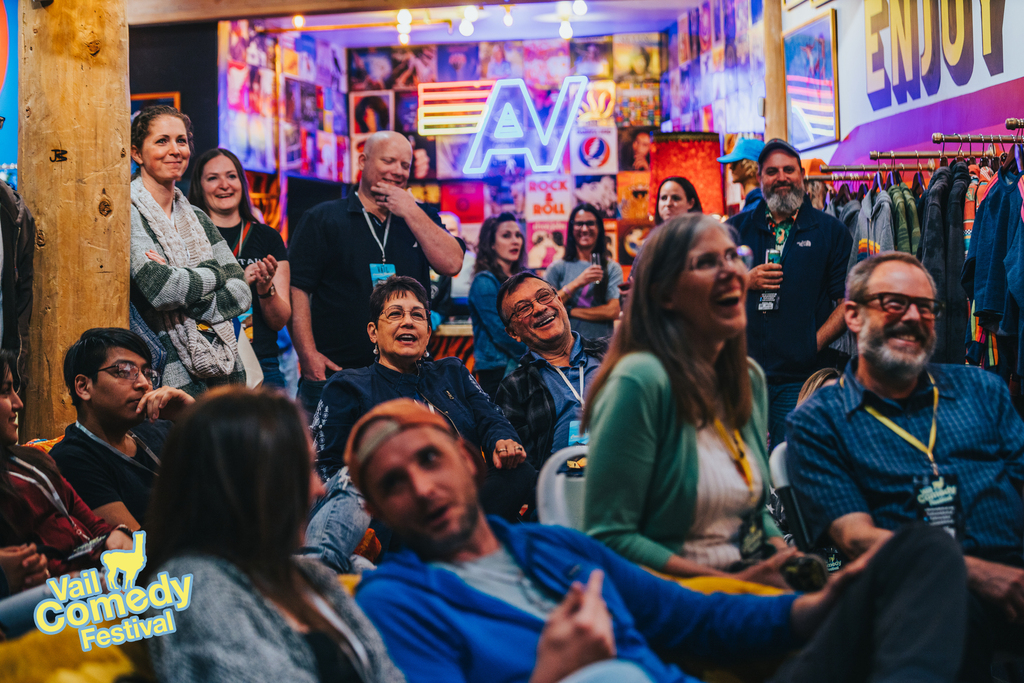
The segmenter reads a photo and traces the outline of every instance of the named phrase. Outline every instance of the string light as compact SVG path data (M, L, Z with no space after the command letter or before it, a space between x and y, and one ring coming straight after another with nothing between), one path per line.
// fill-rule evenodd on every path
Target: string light
M408 33L399 33L399 41L401 45L408 45L409 41L410 41L410 37Z
M474 27L473 22L468 19L469 18L464 18L459 25L459 31L462 36L468 37L472 35L474 31Z
M296 29L300 29L304 27L305 23L305 19L303 15L300 14L293 16L292 21L293 25Z
M585 15L588 9L587 5L585 0L575 0L572 5L572 9L573 13L580 16Z
M411 25L407 24L399 24L397 27L399 34L408 35L411 31Z
M411 12L407 9L402 9L398 11L397 20L400 25L410 25L412 21L412 17Z
M560 25L559 30L559 35L562 39L567 40L571 39L573 35L573 30L571 25L568 20L563 20Z
M513 19L511 9L513 9L509 6L505 6L505 15L503 18L503 22L506 27L511 27L513 24Z
M464 18L473 23L479 19L479 13L477 8L475 5L471 5L464 8Z

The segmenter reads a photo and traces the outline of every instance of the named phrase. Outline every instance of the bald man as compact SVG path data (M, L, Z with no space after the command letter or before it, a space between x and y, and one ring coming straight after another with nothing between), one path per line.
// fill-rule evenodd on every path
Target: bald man
M429 268L449 277L460 272L466 245L445 230L437 213L418 204L407 189L414 152L405 136L387 130L370 135L359 158L361 177L357 190L342 199L321 203L305 213L290 239L292 314L290 329L301 364L300 401L312 418L327 378L343 368L362 368L374 362L373 348L365 331L370 315L369 300L373 285L393 274L412 276L430 292Z

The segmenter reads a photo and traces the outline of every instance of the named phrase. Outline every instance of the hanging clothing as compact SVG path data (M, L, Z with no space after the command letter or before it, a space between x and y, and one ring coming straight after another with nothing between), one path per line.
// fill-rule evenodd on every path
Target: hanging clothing
M894 249L892 222L892 200L884 189L872 189L863 197L848 270L858 262L878 253Z
M936 345L933 362L963 364L965 359L963 342L968 324L968 308L967 297L959 278L965 259L963 229L965 199L971 179L967 163L957 162L951 167L952 179L946 210L945 231L945 262L942 272L943 284L938 284L941 294L936 297L945 302L947 311L936 322Z
M978 204L967 254L961 274L961 283L968 297L972 300L971 321L965 338L968 361L986 368L997 368L1001 359L995 335L1016 336L1018 332L1015 322L1018 317L1016 302L1010 299L1008 311L1006 274L1004 260L1007 253L1008 227L1012 217L1019 217L1022 204L1019 186L1020 175L1008 171L998 173L986 187L984 199ZM1014 323L1011 330L1003 322Z
M910 253L909 219L907 212L907 202L900 185L894 185L888 189L888 193L892 201L892 210L894 230L894 237L895 249L901 252Z

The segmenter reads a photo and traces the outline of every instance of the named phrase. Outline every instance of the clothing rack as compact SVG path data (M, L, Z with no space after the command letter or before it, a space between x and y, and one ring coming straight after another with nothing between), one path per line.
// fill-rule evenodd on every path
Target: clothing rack
M1008 118L1005 122L1005 127L1009 130L1013 130L1024 129L1024 119L1018 118Z
M823 175L809 175L805 176L805 181L822 181L826 182L843 181L871 181L876 177L872 174L825 174Z
M933 142L937 144L950 143L970 144L979 143L985 144L1006 143L1010 144L1024 142L1024 140L1018 135L970 135L934 133L932 137Z
M886 165L882 164L876 165L821 165L820 170L824 173L851 172L860 172L913 171L935 171L934 161L927 165L912 165L904 164Z
M918 151L896 152L889 151L885 152L871 151L869 155L870 159L874 160L885 159L893 160L902 159L953 159L976 158L1000 158L1001 152L990 151L976 152L971 151L965 152L963 150L954 152L934 151Z

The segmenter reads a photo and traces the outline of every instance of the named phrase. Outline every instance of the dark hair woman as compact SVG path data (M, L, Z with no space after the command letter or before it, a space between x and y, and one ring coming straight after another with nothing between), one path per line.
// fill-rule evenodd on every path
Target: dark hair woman
M357 525L354 521L364 515L361 494L352 491L343 456L352 426L373 407L392 399L411 398L440 411L462 436L479 448L489 470L479 496L486 512L514 519L523 505L530 503L538 472L526 462L526 453L514 428L472 377L459 358L427 359L427 348L430 336L428 293L415 278L394 275L377 285L371 295L367 332L379 358L369 367L344 369L334 374L325 386L311 427L319 453L318 468L328 478L328 493L311 515L304 552L312 552L339 571L351 571L352 553L362 538L370 518Z
M220 233L204 212L191 206L175 183L183 177L192 153L191 125L187 116L170 106L145 107L131 123L131 157L139 165L137 177L131 182L131 300L147 329L132 329L145 338L156 337L168 360L161 369L164 384L196 395L213 385L245 382L245 374L237 349L237 341L231 320L247 311L251 303L251 293L242 271Z
M524 268L525 254L523 233L514 214L507 212L486 219L480 230L474 274L468 301L474 336L475 373L484 391L493 399L501 381L527 350L525 346L509 337L500 319L496 305L498 289L506 279Z
M556 289L569 314L572 330L584 338L594 339L612 336L614 322L620 315L620 289L623 279L622 268L611 259L605 237L604 225L600 210L588 203L576 205L569 216L564 259L553 262L543 277Z
M214 148L201 155L194 165L189 194L189 202L206 213L224 238L245 274L245 280L250 286L253 301L251 323L246 330L264 374L264 385L283 388L285 384L278 360L277 334L291 318L290 289L290 272L285 245L279 233L256 218L251 207L250 193L245 173L238 157L227 149Z
M673 218L652 234L634 268L636 296L631 296L623 319L587 400L584 421L591 426L584 514L586 531L632 561L675 576L724 576L733 571L739 579L786 587L778 568L793 551L773 552L768 546L786 547L765 506L769 489L767 457L767 390L764 372L746 356L746 267L724 225L697 213Z
M0 503L0 545L9 546L23 544L34 547L46 558L45 575L55 577L70 571L99 566L99 556L106 549L132 549L131 530L126 527L113 527L95 515L61 475L50 457L39 449L17 446L18 438L17 414L24 406L14 389L13 374L17 359L9 350L0 351ZM95 540L93 549L74 559L69 558L75 550ZM0 563L6 573L9 568Z
M696 189L690 181L683 177L669 177L662 181L658 188L657 207L653 225L657 226L674 217L688 213L703 213L701 202Z
M305 520L312 500L323 493L323 486L313 467L314 454L304 420L297 406L279 393L234 387L213 391L202 398L172 432L164 453L161 476L155 488L147 520L148 537L147 577L166 571L172 576L194 576L190 608L176 614L177 632L148 641L158 679L167 682L243 680L276 683L282 681L401 681L405 680L390 660L376 630L340 586L336 575L315 561L292 556L302 544Z

